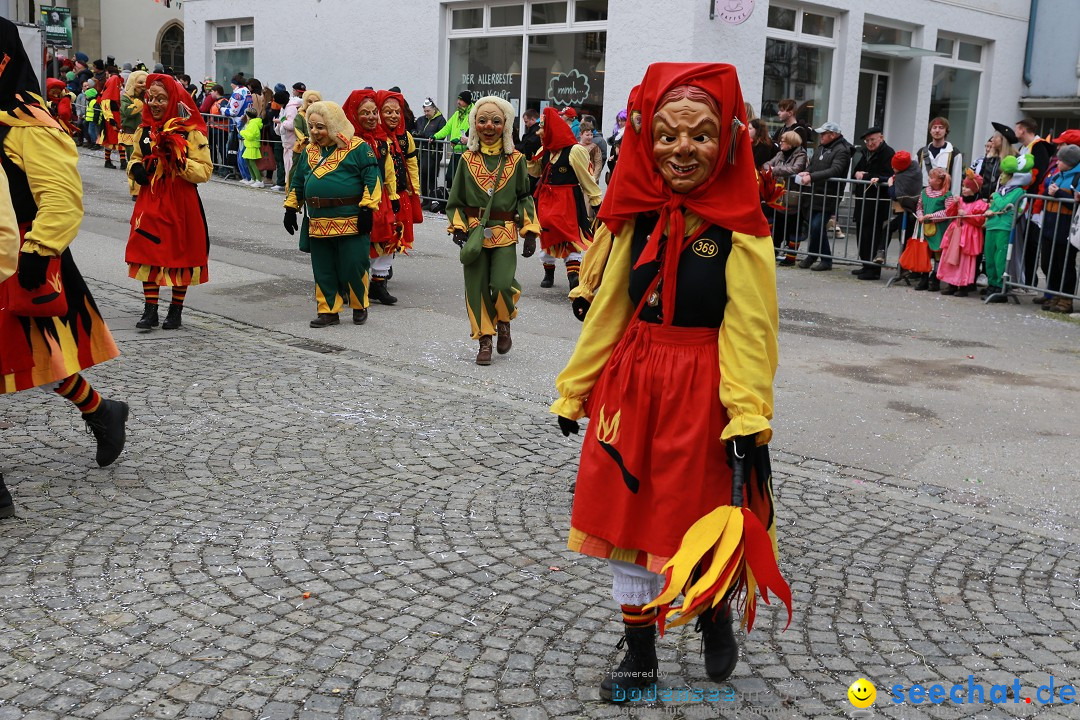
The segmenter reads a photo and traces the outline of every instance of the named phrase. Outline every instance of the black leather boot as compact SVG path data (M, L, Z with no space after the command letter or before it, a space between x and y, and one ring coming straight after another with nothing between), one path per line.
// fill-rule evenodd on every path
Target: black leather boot
M926 291L930 287L929 280L929 273L919 273L918 275L919 277L918 282L914 288L914 290L919 291Z
M99 466L105 467L113 463L122 452L126 442L126 429L125 425L129 412L128 406L125 402L103 399L95 412L82 416L87 426L94 436L97 442L96 460Z
M940 292L940 281L938 277L935 272L931 274L929 281L928 289L933 292Z
M0 519L14 517L14 509L13 500L4 482L2 473L0 473Z
M626 647L626 652L618 667L608 672L600 687L600 697L604 700L618 702L627 701L627 691L648 687L656 682L658 666L655 647L656 624L650 624L643 627L626 627L624 636L619 642L616 648Z
M145 303L143 315L137 323L135 328L146 330L150 329L159 325L158 308L158 304Z
M165 321L162 325L162 330L171 330L180 328L182 323L181 318L183 307L182 305L170 304Z
M544 277L540 284L540 288L551 288L554 284L554 279L555 267L544 265Z
M732 618L729 604L714 610L709 610L699 616L696 628L702 633L703 650L706 673L713 682L722 682L731 676L738 662L739 652L732 626Z
M369 289L369 298L386 305L392 305L397 302L397 298L389 294L387 287L387 279L373 277Z
M128 159L123 159L125 160L121 160L119 168L122 170L126 170L128 166Z
M579 284L579 275L577 272L568 273L568 280L569 288L572 292Z

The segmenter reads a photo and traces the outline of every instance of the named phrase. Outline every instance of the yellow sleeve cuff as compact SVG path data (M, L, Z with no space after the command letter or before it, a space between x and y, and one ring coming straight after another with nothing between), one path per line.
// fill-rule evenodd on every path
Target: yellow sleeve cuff
M584 403L582 399L569 397L563 397L552 404L549 411L553 414L573 420L577 420L585 416Z

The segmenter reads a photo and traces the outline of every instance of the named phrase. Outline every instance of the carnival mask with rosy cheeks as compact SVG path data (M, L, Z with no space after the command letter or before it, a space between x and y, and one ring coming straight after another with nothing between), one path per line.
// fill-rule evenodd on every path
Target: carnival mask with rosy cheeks
M146 84L144 79L138 81L134 87L134 96L139 97L145 90Z
M501 139L503 135L504 118L500 109L494 105L489 103L478 108L475 118L476 129L482 144L488 146L493 145Z
M388 99L383 105L381 109L382 120L386 127L391 130L396 130L401 121L401 109L400 105L396 99Z
M331 136L323 118L317 114L310 114L307 116L310 138L315 144L321 147L327 147L333 143Z
M720 122L715 112L706 104L688 99L681 99L666 104L657 110L653 119L653 158L665 183L676 192L685 194L691 192L709 179L720 158Z
M50 88L47 92L48 99L54 101L60 99L63 93L63 90L59 88Z
M375 130L379 120L379 114L378 109L374 101L369 99L364 101L358 109L358 119L361 126L365 132L371 132Z
M162 85L156 83L147 89L145 99L147 105L154 120L161 120L163 117L168 105L169 97L168 93Z

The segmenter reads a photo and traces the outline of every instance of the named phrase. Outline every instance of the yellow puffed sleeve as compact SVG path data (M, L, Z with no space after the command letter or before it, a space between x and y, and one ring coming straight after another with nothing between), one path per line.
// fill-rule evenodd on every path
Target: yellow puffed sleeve
M188 136L188 154L185 166L180 175L184 180L194 184L207 182L212 175L214 168L209 149L208 139L200 131L191 131Z
M588 204L592 206L600 205L602 199L602 193L590 169L591 165L591 158L589 152L582 145L574 145L569 147L569 162L574 171Z
M17 225L17 220L10 197L9 185L5 171L0 166L0 283L16 273L20 248L20 240Z
M631 246L634 223L625 223L613 242L606 268L604 280L587 315L575 349L568 363L556 379L556 386L560 397L550 408L551 413L576 420L585 415L584 404L630 321L635 310L628 293Z
M26 174L28 183L38 209L32 230L26 235L22 250L48 256L59 256L76 237L83 215L83 189L77 166L78 154L72 138L59 129L50 127L12 127L4 140L4 149L9 158Z
M598 223L593 237L593 241L584 256L580 269L578 286L569 292L568 296L571 300L580 297L592 303L603 280L606 266L611 252L613 241L613 235L604 223Z
M383 163L383 168L382 187L387 193L390 200L399 200L399 192L397 186L397 179L394 164L388 147Z
M407 139L407 146L406 165L410 186L409 190L412 195L419 196L421 188L418 169L418 154L414 139L411 133L406 133Z
M756 435L758 445L769 443L772 433L769 421L773 414L773 384L778 362L778 312L775 271L775 254L771 238L732 233L732 249L726 264L727 302L719 335L719 350L721 377L719 397L729 416L729 422L721 435L724 440L734 437Z

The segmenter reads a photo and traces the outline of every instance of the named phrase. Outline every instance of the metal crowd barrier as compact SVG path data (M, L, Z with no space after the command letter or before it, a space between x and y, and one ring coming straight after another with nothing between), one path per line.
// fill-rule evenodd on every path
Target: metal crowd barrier
M1057 297L1080 301L1077 284L1077 248L1070 244L1070 230L1076 219L1076 197L1064 199L1038 194L1026 194L1020 209L1015 218L1009 242L1001 293L995 293L992 297L1003 296L1019 304L1018 290L1039 294L1043 297Z
M225 116L203 113L203 118L207 125L211 157L218 177L235 180L246 179L250 172L246 166L241 169L240 165L246 162L243 158L244 142L231 118ZM268 152L273 159L273 170L260 171L260 179L269 185L285 187L287 182L285 171L285 152L292 153L292 147L284 148L282 139L272 127L268 128L264 127L260 149Z
M462 154L454 149L463 149L463 146L448 140L437 140L418 137L414 136L418 157L420 184L420 196L423 204L431 209L444 209L454 172Z

